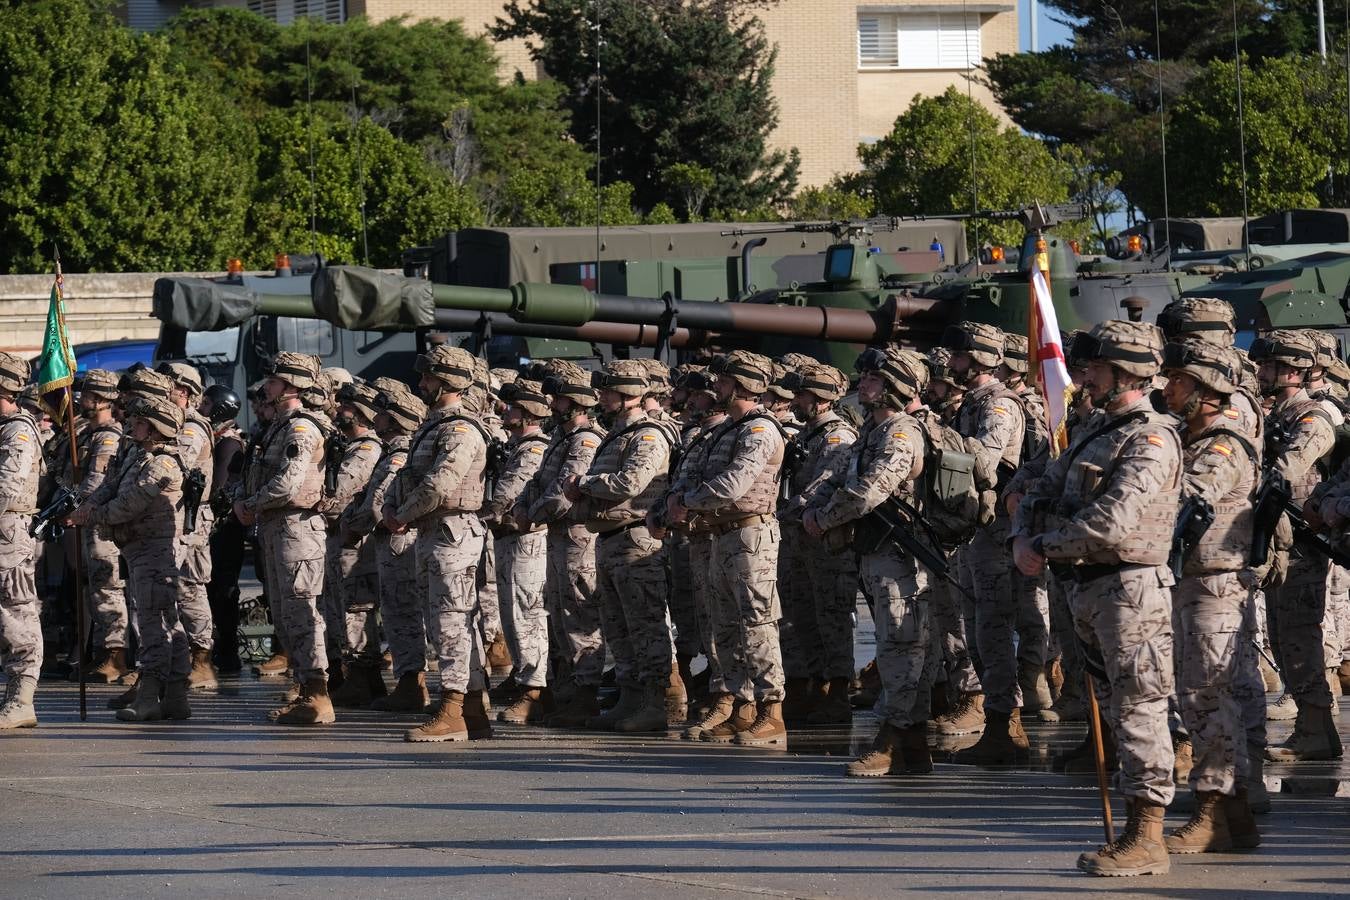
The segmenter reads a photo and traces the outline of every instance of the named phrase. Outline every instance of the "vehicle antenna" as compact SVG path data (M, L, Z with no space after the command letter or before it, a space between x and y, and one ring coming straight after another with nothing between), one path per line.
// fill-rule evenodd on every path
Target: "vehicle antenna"
M351 95L351 110L349 119L351 124L351 138L355 152L360 208L360 215L362 235L363 265L369 265L369 254L367 212L367 196L364 181L364 172L359 129L359 123L362 116L357 101L357 91L358 73L351 50L351 43L355 42L353 37L347 47L348 60L352 70Z
M1245 127L1242 85L1242 67L1239 43L1236 0L1230 0L1233 22L1233 29L1236 75L1236 91L1238 116L1243 228L1243 247L1248 270L1250 270L1251 257L1248 230L1249 211L1247 177L1245 159Z
M1168 187L1166 148L1167 140L1163 78L1163 63L1158 0L1154 0L1154 9L1158 99L1158 111L1161 142L1161 170L1164 216L1165 241L1169 251L1169 269L1172 252L1170 233L1170 211Z
M977 278L980 273L980 264L978 182L976 147L977 139L974 119L973 80L973 70L970 45L970 21L966 0L962 0L962 22L965 47L966 75L968 99L968 115L967 120L970 142L972 238L974 245L975 274Z
M315 176L312 97L313 93L313 80L309 26L306 25L306 43L305 47L306 69L307 138L310 194L310 212L311 252L317 256L317 206Z
M597 294L601 293L602 207L601 165L602 161L601 127L602 89L602 71L601 52L603 46L601 12L601 0L594 0L595 20L593 28L595 35L595 143L596 151L595 174L595 188L596 214L595 223L596 235L595 290Z

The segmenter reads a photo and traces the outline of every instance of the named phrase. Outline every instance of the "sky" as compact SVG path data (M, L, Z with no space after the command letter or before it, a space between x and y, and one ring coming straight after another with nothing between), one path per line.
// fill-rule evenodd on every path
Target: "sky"
M1070 39L1070 32L1068 28L1052 20L1051 13L1057 14L1043 3L1036 0L1019 0L1021 28L1021 50L1030 51L1030 10L1033 3L1037 9L1038 41L1038 49L1042 50L1057 43L1068 43Z

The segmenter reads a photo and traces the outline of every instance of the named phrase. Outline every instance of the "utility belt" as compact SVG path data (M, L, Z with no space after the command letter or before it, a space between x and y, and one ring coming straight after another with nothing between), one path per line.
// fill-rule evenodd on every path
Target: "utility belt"
M708 531L717 538L732 531L773 520L776 518L774 514L766 513L718 523L711 526Z
M1075 565L1066 567L1069 571L1067 577L1072 580L1080 586L1099 579L1129 571L1140 569L1149 569L1156 568L1156 566L1145 564L1122 563L1118 564Z
M629 532L640 527L645 527L645 519L639 519L609 530L595 533L598 541L604 541L615 536Z

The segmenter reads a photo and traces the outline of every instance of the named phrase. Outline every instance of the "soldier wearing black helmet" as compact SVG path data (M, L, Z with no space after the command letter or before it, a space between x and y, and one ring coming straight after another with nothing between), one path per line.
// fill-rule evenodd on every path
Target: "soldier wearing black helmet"
M236 420L241 408L239 397L228 385L217 383L206 387L197 410L211 425L214 442L212 492L207 498L216 515L215 525L210 536L211 578L207 585L207 594L215 627L214 663L219 673L237 674L242 668L239 652L239 580L246 551L245 530L233 513L230 500L240 484L247 441Z

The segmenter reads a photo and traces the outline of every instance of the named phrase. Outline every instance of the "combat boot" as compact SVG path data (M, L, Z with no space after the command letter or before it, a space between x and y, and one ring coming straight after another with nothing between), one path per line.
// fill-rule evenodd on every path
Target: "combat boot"
M399 677L394 690L386 696L373 699L370 705L371 709L386 712L421 712L429 704L429 695L426 687L425 671L407 672Z
M1063 691L1064 679L1065 681L1060 657L1055 657L1046 664L1045 669L1045 673L1051 692L1052 697L1056 700L1060 697Z
M513 663L510 651L503 633L499 631L487 649L486 656L486 663L490 674L509 673L513 667Z
M513 704L499 712L496 721L517 724L534 724L545 720L552 712L552 697L548 688L526 687Z
M1262 653L1258 655L1258 667L1263 681L1265 692L1270 693L1280 690L1281 684L1280 676L1267 660L1266 654Z
M710 703L705 713L682 732L681 737L686 740L699 740L704 732L721 725L730 717L734 708L734 701L732 695L728 693L722 693L711 696Z
M598 690L597 685L577 685L571 697L565 705L544 721L547 728L582 728L588 720L599 715Z
M1090 726L1081 744L1052 758L1052 769L1067 775L1096 775L1095 743ZM1104 765L1108 778L1119 766L1115 741L1108 725L1102 721Z
M613 731L625 733L647 733L652 732L665 733L668 727L669 718L666 693L666 688L658 684L647 686L643 692L641 704L632 714L614 723Z
M984 707L984 695L978 692L961 694L954 709L948 714L937 719L936 726L937 733L949 735L959 735L979 732L984 730L986 722Z
M1293 696L1286 691L1273 703L1267 705L1267 721L1286 721L1295 719L1298 714L1298 708Z
M1246 790L1246 800L1249 810L1254 814L1262 815L1269 812L1271 808L1270 796L1265 783L1263 768L1265 749L1262 745L1248 744L1248 768L1244 785L1239 790Z
M848 678L831 678L826 684L823 698L817 703L815 709L806 717L809 725L849 724L852 720L852 708L848 694Z
M926 775L933 773L933 762L928 745L927 730L926 726L916 724L900 731L900 749L903 754L906 775Z
M1239 784L1234 795L1221 797L1221 802L1233 849L1254 849L1260 845L1260 836L1250 803L1248 788Z
M1192 854L1224 851L1232 848L1233 843L1229 832L1222 793L1216 791L1197 792L1194 812L1190 820L1167 836L1164 841L1167 851L1174 854Z
M1299 711L1294 731L1283 744L1268 748L1266 754L1268 760L1275 762L1292 762L1339 759L1342 755L1342 746L1334 719L1329 708L1306 706Z
M516 673L514 669L502 682L489 690L489 695L492 700L499 702L515 701L526 688L516 680Z
M330 691L331 701L335 707L346 708L365 708L378 696L384 696L387 692L380 671L378 661L354 661L346 679L341 686Z
M157 677L143 672L135 699L127 706L116 711L116 718L121 721L156 721L164 718L161 703L161 695L164 688L163 682Z
M218 686L218 675L211 659L211 652L208 648L193 647L191 651L192 668L188 676L188 686L195 690L215 690Z
M904 774L906 762L904 756L902 732L888 721L883 721L870 749L858 758L847 764L845 774L849 777L878 777Z
M644 697L640 688L635 685L620 685L619 700L614 706L600 714L586 719L585 728L604 731L613 731L616 724L636 712L644 702Z
M776 746L780 749L786 749L787 741L787 730L782 715L782 701L764 701L757 704L757 714L752 724L747 729L736 734L733 739L735 744L743 746ZM847 679L844 679L844 691L847 691Z
M490 702L485 690L469 691L465 696L463 707L463 718L466 724L469 740L489 739L493 737L493 731L490 718Z
M954 761L960 764L970 764L983 766L1012 764L1029 749L1029 742L1022 728L1019 709L1014 709L1009 713L987 712L987 725L978 742L973 746L957 754Z
M812 678L786 678L785 683L785 691L784 714L785 721L793 725L805 724L809 715L814 709L815 699Z
M662 686L663 705L667 718L667 724L673 723L677 724L684 721L689 699L685 684L678 666L678 662L673 661L668 683Z
M1174 784L1179 790L1184 788L1188 783L1189 775L1194 765L1193 756L1193 744L1189 737L1183 734L1175 734L1174 739L1174 759L1173 774Z
M125 691L111 698L107 702L107 708L111 710L119 710L124 709L130 706L134 703L139 692L140 684L140 676L138 672L136 681L131 683L129 688Z
M1350 690L1350 658L1341 662L1337 671L1338 680L1343 694Z
M1090 874L1102 876L1129 876L1151 874L1167 874L1170 870L1170 862L1163 838L1164 806L1136 799L1128 805L1130 811L1125 830L1121 837L1093 852L1082 853L1076 863L1079 869Z
M322 677L307 680L302 686L298 699L289 709L278 716L276 720L277 724L303 726L332 724L337 720L328 690L327 681Z
M1086 721L1086 709L1082 697L1081 690L1075 687L1067 687L1062 689L1051 708L1052 712L1056 718L1052 720L1043 718L1046 721L1053 721L1058 723L1079 722Z
M1340 702L1343 694L1337 670L1333 668L1326 669L1326 678L1332 698L1330 710L1333 716L1338 715L1340 710Z
M0 730L11 730L23 728L34 728L38 724L35 712L34 698L37 681L34 677L25 675L11 676L7 684L3 703L0 707Z
M405 733L404 737L406 742L460 742L469 740L468 728L463 716L465 694L457 691L447 691L442 693L440 702L435 712L426 723Z
M693 685L692 660L692 656L688 654L676 654L675 661L676 670L679 676L681 683L685 689L687 697L692 695L696 692Z
M191 711L188 699L188 682L186 678L179 677L169 680L164 687L164 696L160 705L163 718L169 720L188 720L191 716Z
M925 724L929 727L936 728L938 719L949 714L953 709L947 689L947 682L943 682L935 682L932 686L930 692L930 705L929 718Z
M700 741L716 743L732 743L738 734L749 729L758 718L758 709L755 701L736 698L730 715L720 724L702 731L699 737Z
M278 650L268 660L253 668L254 674L261 678L285 677L290 667L289 655L284 651ZM276 643L274 638L274 646L278 646Z
M128 673L125 648L110 648L105 651L98 666L89 670L85 678L87 683L110 684L116 683Z
M1023 709L1028 714L1034 713L1044 720L1042 712L1050 713L1054 703L1047 677L1042 667L1032 668L1024 664L1019 664L1018 677L1023 696Z
M850 697L851 707L869 709L874 706L881 692L882 687L880 675L875 659L865 665L858 673L858 684L856 692Z

